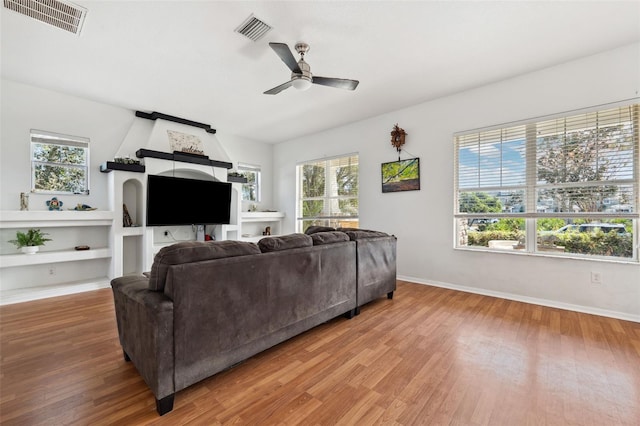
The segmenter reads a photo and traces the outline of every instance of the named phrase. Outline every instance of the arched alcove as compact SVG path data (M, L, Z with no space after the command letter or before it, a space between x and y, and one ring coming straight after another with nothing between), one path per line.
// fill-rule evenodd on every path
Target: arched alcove
M143 212L143 183L138 179L132 178L123 182L123 204L125 205L130 216L133 224L139 226L144 223Z
M163 176L169 176L173 177L194 179L220 181L220 180L210 173L206 173L200 170L196 170L187 168L177 168L168 170L156 174ZM214 173L213 169L211 173Z
M132 178L125 180L122 184L122 190L123 212L129 215L132 230L141 230L140 226L144 223L144 197L143 182L137 178ZM122 248L122 272L124 275L138 273L142 272L142 262L144 255L144 244L142 232L129 232L123 233ZM123 214L123 222L126 222L124 218Z

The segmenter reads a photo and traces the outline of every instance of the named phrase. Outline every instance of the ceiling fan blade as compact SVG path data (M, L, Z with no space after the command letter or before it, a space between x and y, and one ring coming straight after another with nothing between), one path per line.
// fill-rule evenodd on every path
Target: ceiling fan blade
M293 80L291 80L287 82L273 88L264 92L264 94L268 94L275 95L288 88L293 85Z
M297 62L287 44L283 43L278 43L270 42L269 45L293 73L301 74L302 72L299 67Z
M313 76L312 81L315 84L344 89L351 90L355 90L359 83L359 81L355 80L335 78L330 78L317 76Z

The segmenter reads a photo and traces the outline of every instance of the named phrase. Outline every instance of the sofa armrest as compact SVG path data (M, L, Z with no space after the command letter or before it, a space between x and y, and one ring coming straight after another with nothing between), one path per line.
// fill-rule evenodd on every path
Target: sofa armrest
M148 278L141 276L126 276L112 280L111 284L113 292L117 324L120 342L126 357L130 359L158 400L173 394L174 390L173 307L173 303L164 293L148 290Z
M357 294L358 306L362 306L378 297L385 295L389 298L393 298L393 293L396 288L396 250L397 240L395 236L377 237L357 239L357 267L358 275Z

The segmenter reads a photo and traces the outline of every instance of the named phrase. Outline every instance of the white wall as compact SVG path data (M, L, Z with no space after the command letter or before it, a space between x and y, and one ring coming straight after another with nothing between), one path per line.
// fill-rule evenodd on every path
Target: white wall
M99 172L99 166L103 161L112 160L117 148L127 132L134 118L133 113L129 110L104 104L3 79L1 83L0 184L2 188L0 198L0 210L19 210L19 192L29 192L31 187L30 130L35 129L90 138L90 195L62 195L57 197L64 202L63 208L72 208L78 203L87 204L100 209L108 209L106 176ZM47 210L46 200L51 199L52 195L30 194L29 210Z
M36 129L90 138L90 196L59 196L66 206L73 207L78 203L88 204L99 209L108 209L108 177L99 171L99 164L113 159L116 154L134 156L137 149L146 146L147 140L142 140L136 145L135 141L127 141L131 146L119 153L129 131L138 120L148 123L149 130L153 128L153 121L135 118L134 111L8 80L2 78L0 90L1 101L0 164L0 210L19 210L19 193L30 191L30 129ZM230 161L237 167L238 161L261 165L263 182L261 208L273 208L272 183L273 170L272 161L273 146L237 137L220 130L215 136L202 132L204 143L208 143L207 136L218 140L226 152L225 158L210 157L215 160ZM47 210L45 202L52 195L30 194L30 210ZM142 132L141 137L148 138L148 132ZM173 123L179 130L183 127ZM188 127L194 131L199 129Z
M251 204L256 204L258 209L263 210L273 210L278 209L274 203L273 192L273 151L274 147L272 144L260 143L229 134L221 134L216 137L231 159L235 170L237 171L238 163L242 163L261 166L261 201L257 203L243 202L242 210L247 211Z
M635 98L640 92L640 44L634 44L483 87L386 114L338 128L278 144L274 151L274 182L275 200L286 215L285 231L293 232L295 213L295 164L300 161L357 152L360 157L360 227L393 232L398 238L398 275L414 281L454 287L487 294L496 294L513 298L632 319L640 321L640 265L508 254L484 253L453 249L453 136L455 132L531 118ZM396 122L408 132L406 151L420 158L421 191L382 194L381 189L380 163L397 160L397 153L390 143L390 132ZM602 272L603 284L595 285L590 282L590 271Z

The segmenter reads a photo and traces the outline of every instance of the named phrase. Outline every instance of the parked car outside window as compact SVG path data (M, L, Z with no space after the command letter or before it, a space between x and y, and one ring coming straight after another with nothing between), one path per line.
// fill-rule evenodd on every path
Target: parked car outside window
M569 224L562 227L550 233L556 233L577 232L596 232L599 230L605 233L613 232L620 234L627 234L626 230L623 224L595 223L590 223L586 224Z

